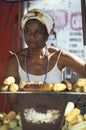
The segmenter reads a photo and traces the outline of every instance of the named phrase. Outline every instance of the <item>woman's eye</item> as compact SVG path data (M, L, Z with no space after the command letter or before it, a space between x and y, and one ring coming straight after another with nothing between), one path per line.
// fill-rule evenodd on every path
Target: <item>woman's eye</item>
M34 33L37 35L41 35L44 34L43 31L38 30Z
M37 30L33 32L31 30L25 29L24 32L25 34L30 35L38 36L39 35L43 35L45 32L41 30Z
M30 31L29 30L25 30L24 33L27 34L27 33L30 34Z

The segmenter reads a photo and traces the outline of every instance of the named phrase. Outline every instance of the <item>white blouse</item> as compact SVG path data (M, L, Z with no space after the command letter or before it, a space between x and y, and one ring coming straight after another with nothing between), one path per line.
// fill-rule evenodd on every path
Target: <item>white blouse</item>
M55 65L51 71L47 73L46 82L47 83L60 83L62 80L62 71L60 71L57 67L58 62L60 58L61 52L61 50L57 59L57 61ZM28 82L28 77L26 72L22 69L17 55L16 54L11 52L12 55L13 53L16 57L18 64L18 70L20 78L20 82L24 82L22 81L27 82ZM39 75L41 76L29 74L28 73L30 81L43 82L45 77L45 73L44 75Z

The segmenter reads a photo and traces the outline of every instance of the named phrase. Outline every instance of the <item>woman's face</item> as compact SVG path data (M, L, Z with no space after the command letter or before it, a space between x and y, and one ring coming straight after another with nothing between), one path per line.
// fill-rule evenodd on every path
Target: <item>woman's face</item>
M40 49L45 46L45 44L48 38L48 35L46 27L39 21L37 20L30 20L25 24L24 33L25 40L28 46L33 49L36 48L34 49L39 48Z

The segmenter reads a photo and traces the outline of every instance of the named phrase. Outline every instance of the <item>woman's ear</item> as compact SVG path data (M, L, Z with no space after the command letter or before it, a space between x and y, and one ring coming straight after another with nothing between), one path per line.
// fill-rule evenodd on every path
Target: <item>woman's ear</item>
M49 36L51 35L47 34L46 33L45 40L46 41L47 41Z

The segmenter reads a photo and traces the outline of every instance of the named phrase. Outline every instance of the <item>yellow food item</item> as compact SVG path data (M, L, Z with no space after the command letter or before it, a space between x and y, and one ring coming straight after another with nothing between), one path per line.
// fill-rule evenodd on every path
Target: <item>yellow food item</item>
M19 84L19 88L21 89L25 88L23 87L28 83L24 82L20 82Z
M4 81L4 85L9 85L13 83L15 83L15 78L11 76L7 77Z
M9 130L7 125L2 125L0 128L0 130Z
M20 120L21 118L20 113L18 113L15 118L15 119Z
M86 130L86 128L82 128L81 130Z
M9 124L12 120L13 119L15 118L16 114L14 111L10 111L6 116L3 121L4 124Z
M20 118L19 122L19 126L22 127L22 122Z
M19 90L19 86L15 83L12 83L9 87L9 91L14 92L18 91Z
M86 93L86 85L82 88L82 92Z
M76 118L72 118L74 119L69 122L71 126L72 125L78 124L77 123L77 116L74 117Z
M78 79L74 85L73 84L73 88L78 87L84 87L86 85L86 81L83 79Z
M76 92L86 92L86 79L78 79L73 85L73 90Z
M84 119L86 122L86 114L84 114Z
M55 83L53 86L53 91L58 92L64 91L66 89L66 85L62 83Z
M4 112L0 112L0 120L2 120L6 117L6 113Z
M1 91L7 91L9 86L7 85L5 85L1 87Z
M73 120L76 116L80 114L80 109L76 108L72 109L74 110L71 110L70 114L69 112L68 114L65 118L66 121L69 122Z
M70 130L86 130L86 121L82 121L84 122L81 122L73 126L72 126Z
M14 119L9 123L9 128L12 129L17 127L17 121L18 120Z
M44 84L40 82L38 83L33 84L35 83L27 83L24 87L24 91L41 91L39 92L48 91L52 91L53 87L53 84L46 84L48 83Z
M77 122L78 123L85 121L84 120L84 116L80 114L81 115L77 115L77 120L76 118Z
M72 121L70 121L71 126L72 125L76 125L74 124L80 123L84 121L84 116L80 114L76 116L75 117Z
M73 88L74 91L79 93L80 91L81 93L82 89L81 87L77 87Z
M67 88L67 90L71 91L72 89L72 85L69 81L65 80L64 79L61 83L65 84Z

